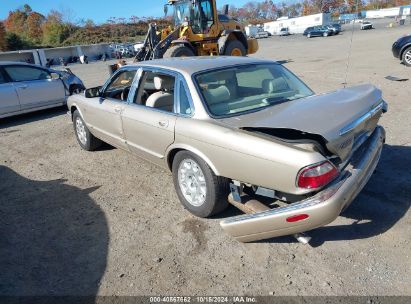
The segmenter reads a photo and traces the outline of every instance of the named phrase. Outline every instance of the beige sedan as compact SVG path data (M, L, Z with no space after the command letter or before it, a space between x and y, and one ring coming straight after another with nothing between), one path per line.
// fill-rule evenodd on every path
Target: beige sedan
M198 57L150 61L120 68L102 87L87 89L84 94L70 97L68 103L77 139L82 149L91 150L98 148L102 141L135 154L172 172L176 191L183 206L192 213L201 217L208 217L223 211L229 202L248 214L224 219L221 224L224 230L240 241L250 241L303 232L330 223L350 204L367 182L377 165L385 138L384 129L377 123L387 107L379 90L370 85L363 85L316 96L300 79L276 62L240 57Z

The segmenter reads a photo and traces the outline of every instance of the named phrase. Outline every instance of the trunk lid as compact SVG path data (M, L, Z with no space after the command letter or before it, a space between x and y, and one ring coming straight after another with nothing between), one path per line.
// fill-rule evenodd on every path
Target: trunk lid
M382 94L380 90L371 85L361 85L339 90L334 92L312 96L272 106L260 111L219 120L232 127L243 128L247 130L280 129L296 130L305 133L319 135L324 138L327 149L334 154L338 155L343 162L350 157L351 153L369 137L376 127L382 113L383 107Z

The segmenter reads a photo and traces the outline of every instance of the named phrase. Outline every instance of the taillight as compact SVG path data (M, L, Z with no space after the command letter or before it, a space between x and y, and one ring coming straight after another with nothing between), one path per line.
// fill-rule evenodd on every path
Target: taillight
M304 168L300 172L297 179L297 184L299 188L314 189L319 188L327 184L337 177L339 173L335 166L334 166L328 161L322 163Z

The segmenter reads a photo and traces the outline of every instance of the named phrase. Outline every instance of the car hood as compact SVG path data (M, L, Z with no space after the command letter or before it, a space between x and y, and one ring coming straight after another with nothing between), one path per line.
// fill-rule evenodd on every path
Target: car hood
M382 113L384 104L381 91L372 85L360 85L325 94L312 96L272 106L259 111L238 116L221 119L221 122L235 128L240 128L249 131L255 131L264 133L264 130L280 129L301 131L302 136L306 133L313 135L318 135L323 138L328 150L337 155L343 160L347 159L351 154L358 141L370 135L375 128Z

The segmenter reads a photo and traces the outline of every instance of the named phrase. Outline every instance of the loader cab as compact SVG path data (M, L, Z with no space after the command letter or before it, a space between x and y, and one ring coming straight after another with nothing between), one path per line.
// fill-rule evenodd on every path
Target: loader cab
M208 34L215 22L216 11L215 4L215 0L181 0L179 1L170 1L169 4L173 6L174 11L173 16L174 26L190 26L193 34Z

